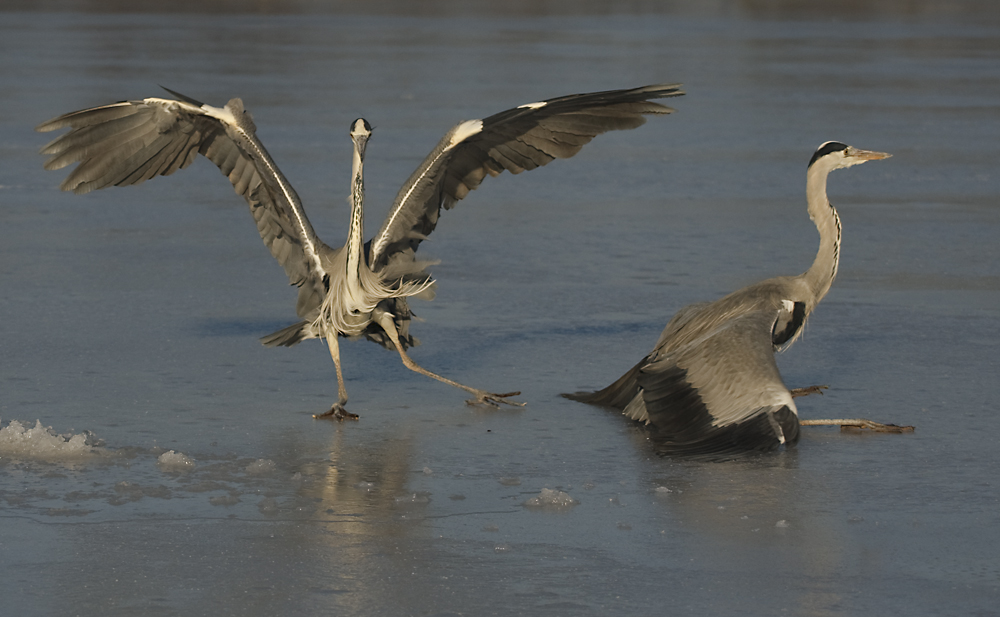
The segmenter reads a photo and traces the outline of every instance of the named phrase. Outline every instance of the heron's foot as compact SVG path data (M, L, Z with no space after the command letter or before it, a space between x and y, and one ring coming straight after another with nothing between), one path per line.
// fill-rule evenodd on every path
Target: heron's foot
M335 419L339 421L348 420L359 420L359 415L347 412L342 403L339 402L332 405L331 409L321 414L315 414L312 416L316 419L324 419L326 418Z
M840 426L842 431L847 430L870 430L874 432L897 433L913 432L915 430L913 426L903 426L892 424L884 424L865 419L857 418L859 419L835 419L801 420L800 424L806 426Z
M470 399L465 402L469 405L487 405L493 407L500 407L501 404L517 407L524 407L527 403L506 400L507 398L520 395L520 391L511 392L499 394L476 390L474 393L478 397L475 399Z
M790 389L790 393L793 398L805 396L812 394L823 394L822 390L828 389L828 386L824 385L815 385L811 387Z

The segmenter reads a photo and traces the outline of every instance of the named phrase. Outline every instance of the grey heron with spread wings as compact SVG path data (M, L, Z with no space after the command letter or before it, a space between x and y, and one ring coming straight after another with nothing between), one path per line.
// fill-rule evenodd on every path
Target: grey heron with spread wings
M791 345L802 333L806 320L831 287L838 270L841 241L841 219L826 195L827 178L831 171L891 156L885 153L857 149L839 142L826 142L814 153L807 170L807 210L819 233L821 241L814 262L804 274L766 279L710 303L693 304L682 309L668 322L653 350L615 382L599 391L563 395L570 399L620 409L626 417L652 426L660 453L713 456L745 451L769 450L798 441L800 424L853 426L891 432L911 429L861 420L799 420L794 397L822 390L823 385L791 391L784 385L773 354Z
M335 250L320 240L309 222L299 197L258 138L254 122L240 99L233 99L220 109L168 90L177 100L159 98L125 101L66 114L37 126L36 130L45 132L67 127L71 130L44 147L41 152L49 156L44 168L54 170L79 162L60 187L79 194L106 187L138 184L157 175L169 175L190 165L200 153L218 166L249 205L262 240L299 290L296 310L301 321L261 339L268 346L290 346L311 338L325 338L336 368L339 398L323 416L358 418L344 408L348 399L341 368L338 337L365 337L399 353L405 367L473 394L472 403L521 405L506 399L520 392L496 394L459 383L426 370L411 359L405 350L415 342L408 332L411 315L406 298L431 295L433 281L415 254L420 242L435 229L441 208L450 209L488 176L534 169L555 159L571 157L599 133L636 128L644 123L646 114L667 114L674 110L652 100L683 95L678 84L661 84L631 89L571 95L523 105L480 120L465 121L451 128L403 185L378 233L366 244L363 238L363 167L372 125L360 117L350 127L354 148L350 193L351 211L346 244Z

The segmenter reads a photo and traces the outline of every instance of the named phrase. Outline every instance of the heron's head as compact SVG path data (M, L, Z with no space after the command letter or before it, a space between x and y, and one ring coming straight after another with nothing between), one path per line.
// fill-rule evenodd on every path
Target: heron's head
M821 165L829 171L860 164L868 161L889 158L892 154L858 149L843 143L834 141L830 141L821 145L814 154L809 163L809 169L816 165Z
M350 135L361 158L363 159L367 142L372 134L372 128L368 121L363 118L358 118L352 123Z

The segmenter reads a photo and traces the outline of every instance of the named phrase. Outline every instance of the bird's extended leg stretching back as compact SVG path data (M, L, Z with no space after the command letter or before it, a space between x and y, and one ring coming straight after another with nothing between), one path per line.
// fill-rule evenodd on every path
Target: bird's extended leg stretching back
M352 126L351 135L354 145L351 188L351 221L347 241L343 250L346 259L344 264L336 264L332 269L331 285L321 305L320 310L312 325L327 341L337 370L339 398L329 411L313 416L318 418L329 416L339 419L357 419L357 415L346 411L347 396L339 360L339 335L358 336L373 323L382 329L398 352L405 366L411 370L467 391L476 395L475 403L520 405L504 400L519 393L496 394L466 386L422 368L409 357L399 336L394 315L384 310L375 311L379 304L385 300L417 295L428 289L432 283L430 277L415 281L398 280L393 282L385 281L379 272L373 271L365 261L363 239L364 178L363 171L366 148L372 133L370 124L365 119L358 119Z

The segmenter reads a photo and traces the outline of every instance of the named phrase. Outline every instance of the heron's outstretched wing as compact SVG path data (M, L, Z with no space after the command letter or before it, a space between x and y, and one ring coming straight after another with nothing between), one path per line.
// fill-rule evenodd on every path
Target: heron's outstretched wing
M380 230L371 243L371 263L376 267L384 266L391 255L406 251L415 251L420 242L435 229L441 207L450 208L480 184L487 174L495 176L506 170L515 174L544 165L555 159L572 157L598 134L613 130L633 129L645 123L645 114L666 114L674 110L650 100L683 95L678 84L661 84L631 89L571 95L520 106L483 119L463 122L452 128L404 184Z
M782 380L775 361L772 334L778 314L773 311L758 310L735 317L681 348L659 356L654 353L636 377L648 422L655 426L662 447L674 452L689 454L715 454L733 451L771 449L782 443L794 443L798 437L797 410L790 394Z
M183 100L151 98L121 102L70 113L40 124L35 130L46 132L67 127L71 130L45 146L40 152L51 157L44 163L47 170L59 169L75 163L80 163L61 184L62 189L80 194L105 187L138 184L158 175L169 175L190 165L200 153L217 165L229 179L237 193L246 199L256 222L261 238L284 269L292 284L300 286L299 313L303 316L321 297L324 273L318 253L328 249L317 237L302 208L299 198L256 136L253 121L240 99L233 99L223 108L215 108L172 92Z

